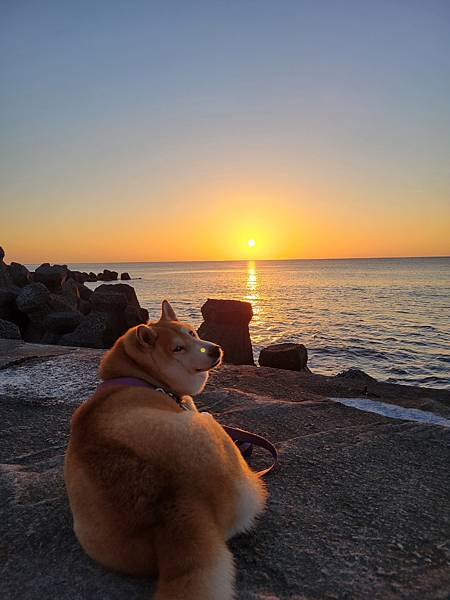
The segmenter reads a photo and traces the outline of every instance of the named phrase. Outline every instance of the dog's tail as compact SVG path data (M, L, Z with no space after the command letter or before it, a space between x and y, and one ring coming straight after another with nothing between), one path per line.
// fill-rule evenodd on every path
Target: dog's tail
M205 518L190 525L184 523L183 530L177 530L172 526L168 532L165 528L164 539L159 540L158 547L158 563L159 577L154 600L232 600L234 584L234 567L232 555L214 523L210 522Z

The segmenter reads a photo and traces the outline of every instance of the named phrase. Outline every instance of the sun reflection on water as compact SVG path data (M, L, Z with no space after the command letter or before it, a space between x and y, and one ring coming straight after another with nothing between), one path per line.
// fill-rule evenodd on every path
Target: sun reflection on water
M258 285L258 278L255 261L248 261L247 265L246 282L246 295L244 295L244 299L252 304L254 319L258 320L258 315L260 311L259 303L258 302L259 298Z

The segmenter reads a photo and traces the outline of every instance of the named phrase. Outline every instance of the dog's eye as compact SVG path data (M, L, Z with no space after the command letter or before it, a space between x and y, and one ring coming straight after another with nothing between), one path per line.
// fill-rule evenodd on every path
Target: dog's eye
M183 346L176 346L173 350L173 352L179 352L185 349L184 348Z

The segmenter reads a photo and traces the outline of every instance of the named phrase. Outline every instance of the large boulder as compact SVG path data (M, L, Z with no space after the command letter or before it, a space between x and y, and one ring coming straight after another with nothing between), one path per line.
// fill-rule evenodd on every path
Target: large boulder
M126 284L114 284L112 285L100 285L92 294L89 301L92 311L84 317L74 331L61 337L60 344L67 345L98 348L110 348L117 339L131 327L148 321L148 312L140 307L134 288Z
M274 344L262 349L259 356L259 365L269 367L299 371L307 368L308 355L306 347L302 344L292 343L282 343L278 344Z
M43 312L47 313L49 312L50 292L44 284L40 282L36 282L28 285L23 288L17 296L16 303L19 310L24 313L29 315L33 315L37 313L42 314Z
M219 344L224 352L224 362L234 364L242 364L253 365L254 361L251 341L249 331L249 323L253 315L251 303L233 300L226 300L208 299L201 309L204 321L198 330L199 336L203 339Z
M112 271L108 269L104 269L102 273L97 274L97 279L103 281L116 281L118 278L118 272Z
M18 294L18 290L7 287L0 287L0 318L5 319L9 321L15 321L14 317L17 312L16 301Z
M26 315L28 320L22 327L23 337L26 341L33 342L41 342L43 337L47 330L48 317L54 313L69 312L75 315L81 316L74 306L73 300L61 293L57 294L51 293L43 283L32 283L21 289L16 299L16 305L20 312ZM57 340L50 342L47 336L44 343L57 343Z
M50 265L49 263L45 263L36 269L33 275L33 281L35 282L44 284L50 292L60 292L62 288L62 285L68 277L69 271L66 265Z
M82 300L88 301L90 298L93 292L93 290L92 290L85 285L80 283L77 284L79 296Z
M79 285L73 278L68 278L62 285L61 295L71 306L74 310L78 310L80 298Z
M68 273L68 277L80 284L82 284L89 280L89 276L86 272L82 272L77 270L70 270Z
M109 315L105 312L92 312L82 318L79 324L73 332L63 335L59 340L60 345L95 348L106 348L111 347L115 340L114 336L116 332L111 325Z
M82 316L80 312L56 312L48 315L45 321L45 329L53 333L61 335L74 331L80 323Z
M31 275L28 269L23 265L12 261L8 268L8 273L12 284L19 287L23 287L29 284L31 280Z
M96 291L100 288L97 288L92 295L90 299L93 309L93 310L101 312L109 312L124 311L128 304L125 294L109 292L107 291Z
M0 247L0 287L7 287L11 285L11 280L8 272L8 268L5 262L4 261L5 253L2 247Z
M111 298L111 302L115 305L116 300L112 299L112 295L120 295L126 297L126 305L135 307L136 308L140 308L139 300L138 299L134 288L127 284L123 284L119 283L117 284L103 284L97 287L94 292L94 295L106 294ZM91 296L91 303L94 297Z
M21 335L19 327L14 323L0 318L0 338L5 339L21 339Z

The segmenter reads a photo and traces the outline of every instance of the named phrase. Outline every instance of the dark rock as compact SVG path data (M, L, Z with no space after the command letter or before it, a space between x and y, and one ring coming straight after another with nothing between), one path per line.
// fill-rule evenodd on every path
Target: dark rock
M50 298L50 293L47 287L43 283L37 282L28 285L22 288L16 299L16 304L19 310L24 313L29 314L42 311L45 308L49 306Z
M6 264L4 262L2 257L0 260L0 287L7 287L11 285L12 285L12 283L8 272L8 268ZM2 248L3 255L4 257L4 252Z
M123 272L125 273L121 273L120 279L123 280L131 280L131 278L128 272Z
M40 344L53 345L59 345L61 336L60 334L48 330L44 332L44 333L40 338L38 343Z
M13 285L20 287L23 287L31 282L31 275L27 268L23 265L19 263L13 262L9 265L8 270L9 276Z
M128 328L133 327L142 323L147 323L149 319L149 315L147 310L142 308L137 309L132 306L127 306L125 310L125 320Z
M88 301L90 298L93 292L93 290L92 290L83 284L78 284L78 288L79 296L82 300Z
M261 350L259 357L259 365L269 367L292 370L299 371L307 367L308 356L306 347L302 344L290 343L281 343L279 344L271 345Z
M98 277L98 279L100 279L103 281L114 281L118 279L118 272L112 271L108 269L104 269L102 274L102 278Z
M72 270L68 272L68 277L80 284L84 284L85 282L89 280L89 275L85 272L81 272L76 270Z
M145 322L146 324L149 320L149 314L147 309L143 308L140 308L136 310L138 310L138 314L141 320L140 322Z
M27 342L32 343L41 343L42 338L45 334L44 323L40 324L28 320L25 324L21 329L22 334L22 338Z
M61 293L59 294L50 294L50 300L49 302L50 312L58 312L65 311L74 312L78 312L77 307L74 307L73 297L72 299L70 296L66 296Z
M19 327L14 323L0 318L0 338L5 339L20 339L22 338Z
M0 261L4 261L3 260L5 256L5 253L3 247L0 246Z
M78 311L74 309L73 302L62 294L52 294L43 283L32 283L21 289L16 299L16 305L19 310L27 316L28 320L21 328L24 340L31 342L40 342L46 330L47 317L53 313L70 312L79 315Z
M40 283L33 283L22 288L16 299L16 305L20 312L26 315L27 320L22 325L21 329L23 339L29 342L39 343L45 332L45 321L47 317L54 309L51 305L51 294L44 284Z
M103 273L99 273L95 276L97 277L97 281L103 281Z
M33 275L33 282L43 283L51 292L58 292L62 290L62 285L69 275L68 269L66 265L50 265L49 263L45 263L36 269Z
M69 345L98 348L110 348L117 339L131 327L148 321L148 312L140 307L135 291L132 287L126 284L117 284L113 285L101 285L91 294L89 303L93 310L83 318L77 328L71 333L62 336L60 343L64 345ZM81 309L84 313L85 307Z
M141 308L135 291L133 287L127 284L102 284L95 289L94 294L118 294L126 296L127 305L132 306L136 308Z
M348 379L355 379L368 382L374 382L377 380L372 377L363 371L359 369L354 368L350 368L341 372L336 375L336 377Z
M64 335L60 338L59 343L66 346L88 347L93 348L107 348L112 346L116 338L112 341L111 329L109 326L109 315L105 312L90 312L87 316L83 317L76 329L72 332Z
M201 309L204 320L198 331L199 336L203 339L219 344L224 352L224 362L234 364L254 364L252 348L248 325L253 315L251 303L232 300L224 300L208 299Z
M60 335L73 332L80 323L82 316L79 312L56 312L48 315L45 321L45 329L53 333ZM56 343L54 342L45 342L42 340L43 343Z
M79 271L73 270L69 270L68 275L68 279L70 279L76 282L80 282L81 283L83 282L82 277L82 273Z
M15 321L14 317L17 312L16 301L18 294L18 290L9 287L5 288L1 287L0 290L0 318L9 321Z
M86 315L90 313L92 309L92 306L90 302L82 299L80 299L79 306L79 310L82 315Z
M73 278L69 278L62 284L62 288L61 295L70 305L74 310L78 310L79 302L80 298L79 285Z
M92 303L93 310L102 312L117 311L124 311L127 306L127 299L124 294L108 292L102 292L95 290L90 299L91 305Z
M244 324L248 325L253 316L252 305L248 302L233 300L226 300L208 299L201 309L202 314L205 322L209 323L236 325Z
M98 279L96 274L92 272L89 272L87 281L92 282L96 282L97 280Z

